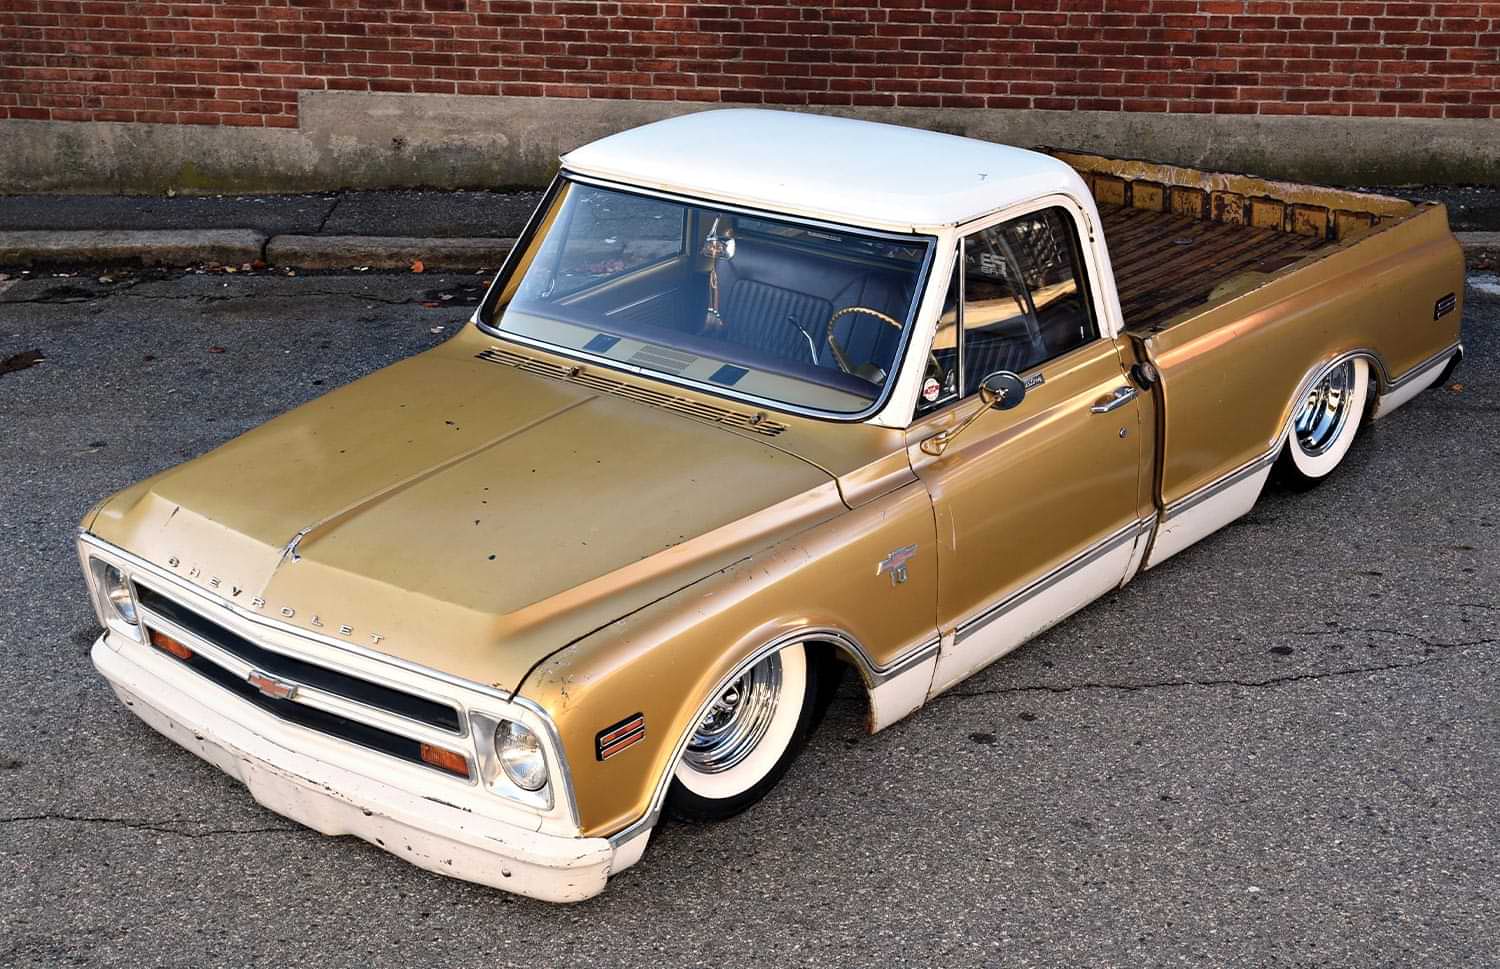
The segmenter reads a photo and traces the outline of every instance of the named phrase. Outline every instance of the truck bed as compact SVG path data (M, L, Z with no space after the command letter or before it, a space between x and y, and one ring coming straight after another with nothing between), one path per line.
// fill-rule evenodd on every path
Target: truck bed
M1128 329L1148 329L1161 324L1183 310L1208 302L1218 284L1242 272L1272 273L1326 244L1325 239L1263 228L1199 220L1169 212L1158 212L1122 206L1100 205L1100 212L1114 270L1122 312Z
M1420 389L1433 381L1457 349L1462 308L1463 258L1442 206L1358 192L1068 152L1051 153L1078 171L1096 200L1132 356L1151 363L1156 374L1141 406L1152 408L1156 467L1155 498L1162 524L1154 537L1148 567L1250 509L1280 452L1311 382L1341 359L1366 361L1373 400L1397 400L1403 381Z
M1271 281L1279 272L1312 256L1317 259L1354 243L1377 227L1414 216L1422 207L1404 200L1378 195L1043 148L1076 169L1088 184L1099 209L1126 327L1134 331L1157 332L1208 307Z

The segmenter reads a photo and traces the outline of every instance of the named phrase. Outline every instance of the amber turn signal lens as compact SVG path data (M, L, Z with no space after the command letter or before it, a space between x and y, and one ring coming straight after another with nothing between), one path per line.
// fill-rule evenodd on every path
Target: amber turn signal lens
M150 629L150 640L153 646L182 660L191 660L194 655L193 651L183 643L155 629Z
M455 752L429 744L423 743L420 747L420 757L425 763L466 779L470 776L468 761L464 756Z

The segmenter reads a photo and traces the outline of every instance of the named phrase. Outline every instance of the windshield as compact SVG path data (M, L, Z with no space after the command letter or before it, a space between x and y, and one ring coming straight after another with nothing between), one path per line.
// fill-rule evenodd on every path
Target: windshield
M863 413L880 400L896 369L931 246L929 237L890 235L787 221L705 205L688 204L563 180L504 282L487 322L497 329L571 352L597 356L629 368L771 402L841 414Z

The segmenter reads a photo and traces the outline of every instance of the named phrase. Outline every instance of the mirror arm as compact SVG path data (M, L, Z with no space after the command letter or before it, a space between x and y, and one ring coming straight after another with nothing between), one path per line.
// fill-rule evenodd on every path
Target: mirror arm
M1005 410L1019 405L1025 397L1026 390L1025 385L1019 376L1009 371L997 371L988 375L979 383L978 392L981 404L971 415L955 426L921 442L920 449L928 455L940 456L955 437L965 431L991 408ZM997 382L1000 386L991 386L992 381Z
M981 393L981 404L975 411L960 424L922 441L919 448L925 453L932 456L940 456L946 449L953 439L966 430L994 405L994 399L986 399Z

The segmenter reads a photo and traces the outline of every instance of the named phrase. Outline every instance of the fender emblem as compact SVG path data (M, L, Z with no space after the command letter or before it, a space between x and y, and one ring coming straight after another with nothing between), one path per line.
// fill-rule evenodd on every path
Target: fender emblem
M919 546L912 544L894 550L883 560L877 565L876 576L890 574L893 586L905 583L908 579L908 563L917 553Z
M262 694L273 699L291 700L295 698L298 692L298 686L253 669L247 676L247 681Z

